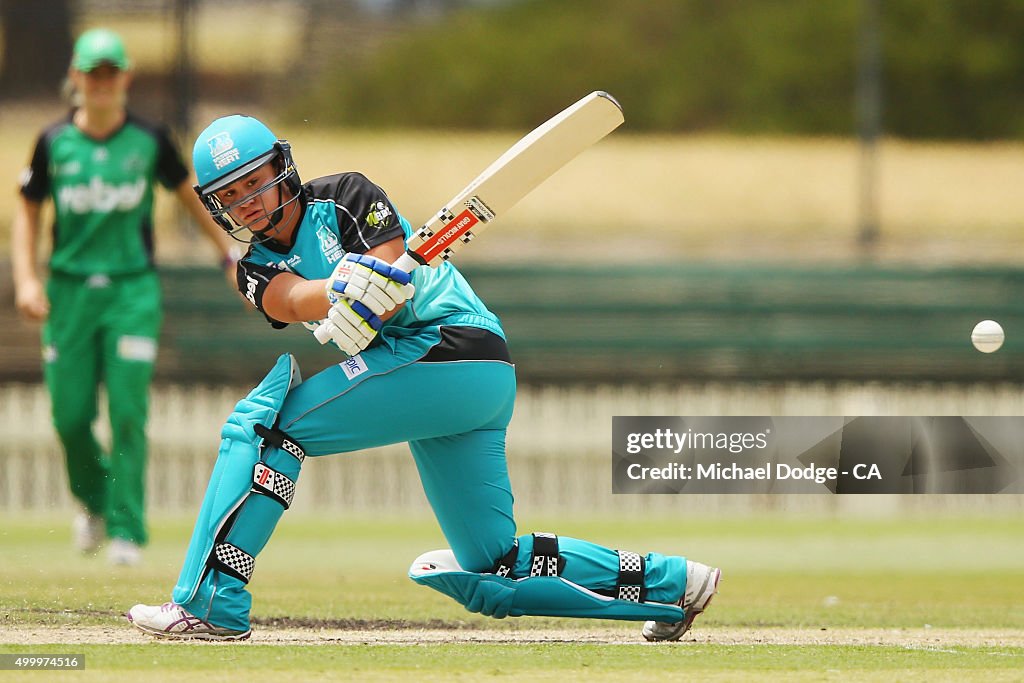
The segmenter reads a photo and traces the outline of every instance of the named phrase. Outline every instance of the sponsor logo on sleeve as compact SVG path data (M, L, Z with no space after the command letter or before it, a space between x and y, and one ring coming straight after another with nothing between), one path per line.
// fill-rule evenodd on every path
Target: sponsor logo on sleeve
M247 289L245 293L246 298L255 306L257 306L255 295L258 284L258 281L250 275L246 275Z
M372 228L380 230L389 227L393 212L389 206L383 201L377 201L371 205L370 209L365 218L366 225Z

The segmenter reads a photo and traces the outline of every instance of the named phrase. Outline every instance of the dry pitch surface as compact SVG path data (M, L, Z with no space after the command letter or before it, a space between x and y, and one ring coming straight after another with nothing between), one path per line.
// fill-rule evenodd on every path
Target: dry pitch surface
M359 644L398 645L445 643L509 643L532 644L581 643L624 645L647 645L639 634L639 626L621 625L549 629L513 628L491 629L405 625L383 622L362 622L350 628L339 628L337 624L309 627L255 626L250 642L265 645L355 645ZM680 642L710 645L814 645L889 646L938 650L956 647L1024 647L1024 632L1013 629L958 629L832 628L826 629L717 627L701 629L699 625ZM11 645L78 644L98 645L147 643L153 639L124 623L99 626L13 626L5 629L3 641Z

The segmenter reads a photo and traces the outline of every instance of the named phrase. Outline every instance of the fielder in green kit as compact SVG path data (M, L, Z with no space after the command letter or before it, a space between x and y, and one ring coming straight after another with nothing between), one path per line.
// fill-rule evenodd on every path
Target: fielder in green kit
M38 140L29 166L23 174L12 242L17 309L26 319L43 322L42 338L44 375L51 397L54 423L65 452L70 489L83 508L73 527L74 543L82 552L94 553L105 538L110 538L110 560L116 564L135 564L147 539L144 511L148 398L162 316L160 286L153 259L153 201L156 182L175 192L233 270L228 242L192 193L189 171L164 130L137 117L124 108L130 79L129 62L120 38L109 30L97 29L85 33L76 41L69 77L76 99L75 108L63 119L45 128ZM53 244L45 287L34 263L43 202L49 198L54 203ZM106 387L112 439L110 452L106 454L93 433L99 385Z

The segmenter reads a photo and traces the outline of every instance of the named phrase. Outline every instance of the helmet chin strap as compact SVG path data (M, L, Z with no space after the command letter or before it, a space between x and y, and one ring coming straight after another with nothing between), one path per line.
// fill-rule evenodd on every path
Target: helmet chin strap
M271 227L277 227L283 216L283 197L281 184L277 184L278 194L278 208L273 211L268 217L268 221Z

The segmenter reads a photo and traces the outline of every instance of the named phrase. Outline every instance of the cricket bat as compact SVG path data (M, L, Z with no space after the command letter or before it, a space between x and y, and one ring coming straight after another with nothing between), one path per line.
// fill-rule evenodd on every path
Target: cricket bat
M422 265L435 266L449 259L498 217L502 215L535 188L586 149L603 138L624 122L622 108L613 96L603 91L595 91L560 112L523 137L483 171L438 211L436 215L414 232L407 241L407 251L392 264L407 273ZM329 340L325 326L321 325L314 333L321 345Z

